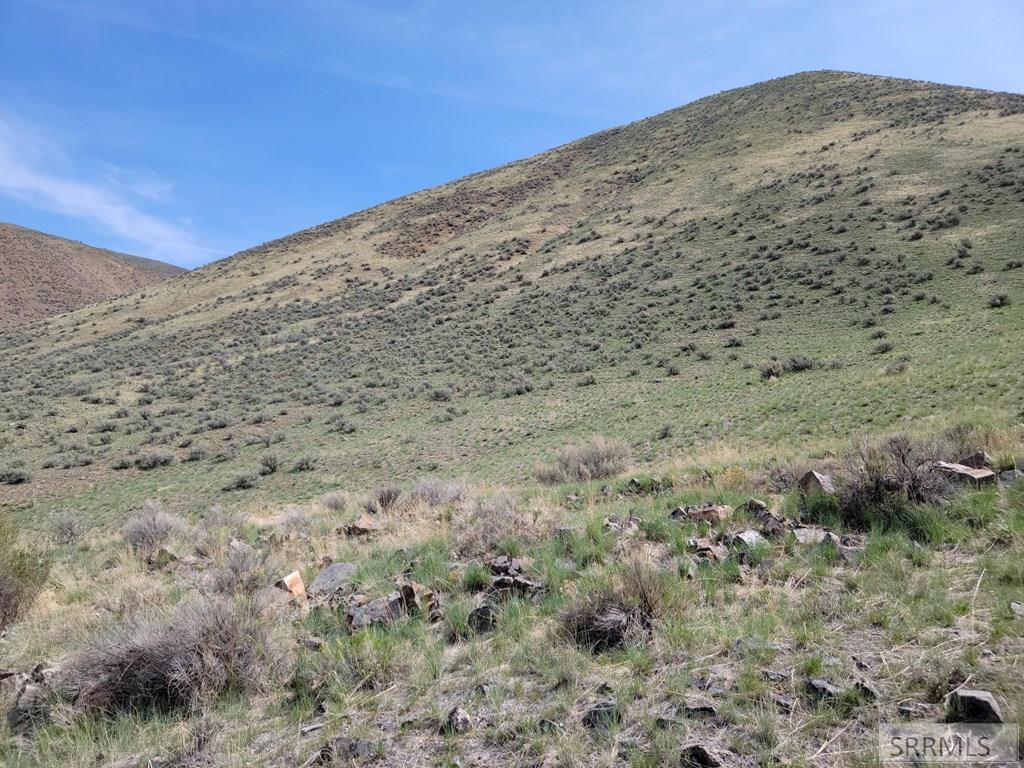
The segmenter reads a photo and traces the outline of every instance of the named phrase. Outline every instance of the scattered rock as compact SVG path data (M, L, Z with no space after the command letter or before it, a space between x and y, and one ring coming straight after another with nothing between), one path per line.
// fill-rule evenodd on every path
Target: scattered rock
M365 512L354 522L340 528L339 531L349 536L367 536L378 532L381 528L380 522L373 516Z
M854 688L863 700L877 701L881 699L881 692L873 682L865 678L859 678L854 683Z
M934 719L938 711L937 707L929 703L918 701L907 701L897 704L897 712L903 717L909 719Z
M507 556L498 556L487 564L492 574L497 575L509 575L513 576L524 573L524 569L522 561L517 558L511 558Z
M689 549L694 552L698 561L704 561L712 563L719 562L723 562L728 558L728 553L725 547L719 544L714 543L710 539L698 538L688 540L687 544Z
M819 699L834 699L839 697L843 694L843 689L830 683L823 679L819 678L812 678L807 681L805 685L805 690L812 696Z
M991 469L993 465L992 457L984 451L979 451L960 459L959 464L974 469Z
M798 482L799 489L804 496L817 495L815 494L836 495L836 489L833 481L830 476L811 470L802 476Z
M317 766L343 765L355 762L365 762L380 757L383 753L382 745L378 742L347 737L337 737L332 739L302 765L302 768L313 768Z
M301 576L298 571L293 571L277 582L274 586L291 594L293 598L301 600L306 599L306 590Z
M639 525L635 518L629 516L625 521L612 517L608 517L603 522L604 529L622 536L632 536L638 534L640 530Z
M350 585L357 571L355 564L341 562L329 565L320 572L308 588L308 593L311 598L327 601L334 599Z
M741 657L747 655L763 653L774 653L783 651L786 647L781 644L759 638L747 636L736 640L733 645L733 653Z
M1016 617L1020 618L1024 618L1024 603L1017 601L1012 601L1009 606L1011 611Z
M698 504L677 507L669 515L673 520L691 522L705 522L713 524L726 520L730 513L730 508L709 501Z
M647 711L648 716L654 719L655 725L660 728L666 728L681 724L679 716L679 708L671 702L665 701L650 707Z
M680 764L681 768L717 768L722 765L721 758L701 744L693 743L682 747L680 754Z
M747 514L761 526L761 531L763 535L769 538L776 538L782 536L786 529L784 521L780 518L772 514L766 502L753 498L747 502L746 507Z
M607 728L621 721L621 714L614 699L601 699L590 706L584 713L582 718L582 722L585 727L592 729L603 728Z
M498 575L491 578L491 595L499 599L506 599L515 594L526 597L535 598L543 593L544 585L524 575Z
M826 529L817 527L806 526L796 528L792 531L798 543L803 545L816 544L820 544L826 541L832 541L838 545L840 539L834 534Z
M391 623L399 619L404 614L404 604L400 592L394 591L388 595L371 601L364 595L356 595L350 602L347 613L347 620L350 627L356 629L376 625L382 625Z
M434 592L425 586L416 582L404 580L399 580L397 584L403 607L407 613L424 615L428 621L433 622L437 621L442 617L438 598Z
M734 536L732 542L735 547L746 550L751 549L767 542L760 533L752 529L748 529Z
M718 712L716 707L711 699L699 696L686 696L679 711L687 718L713 718L717 716Z
M983 468L977 469L961 464L938 461L935 466L938 470L953 479L965 482L972 482L979 485L984 483L993 482L996 476L992 470Z
M1000 482L1004 484L1014 484L1024 479L1024 472L1014 469L1001 471L998 476Z
M476 632L481 633L493 630L497 624L497 613L494 605L490 600L486 600L471 611L468 618L469 626Z
M946 722L992 723L1002 723L1003 719L1000 706L992 694L984 690L970 689L958 689L948 695L946 701Z
M461 734L469 731L472 727L472 718L465 710L459 707L454 707L449 712L442 726L441 731L445 734Z

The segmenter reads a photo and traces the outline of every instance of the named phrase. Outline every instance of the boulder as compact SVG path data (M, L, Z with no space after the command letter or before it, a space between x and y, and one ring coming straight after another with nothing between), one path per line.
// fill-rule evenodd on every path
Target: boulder
M804 496L808 496L820 494L831 495L836 495L836 489L833 480L829 475L823 474L813 470L810 470L802 476L798 482L798 486L801 492Z
M811 526L803 526L792 530L797 543L804 545L815 544L820 544L829 541L838 545L840 542L839 537L833 533L823 528Z
M349 586L354 578L358 568L354 564L341 562L329 565L320 572L307 590L310 597L315 599L328 601L335 597Z
M952 479L963 482L972 482L977 485L985 483L994 482L996 475L992 470L983 468L977 469L962 464L939 461L935 465L938 470Z
M732 542L734 546L740 549L747 550L751 549L760 545L766 543L766 539L759 533L752 529L747 529L734 536Z
M946 722L986 723L1004 723L1000 706L992 694L984 690L970 689L958 689L949 694L946 699Z
M782 519L772 514L767 504L759 499L752 498L747 502L746 507L747 514L760 525L762 534L769 538L776 538L782 536L785 531L785 524Z
M722 764L721 758L703 745L695 743L691 743L682 747L680 754L680 758L679 765L683 768L719 768Z
M401 597L402 606L407 613L423 615L431 622L435 622L441 618L440 603L434 592L425 586L416 582L400 579L397 583L398 591Z

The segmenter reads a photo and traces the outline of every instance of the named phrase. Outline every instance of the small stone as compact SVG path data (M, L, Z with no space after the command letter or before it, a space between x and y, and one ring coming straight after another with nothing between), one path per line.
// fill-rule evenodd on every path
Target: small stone
M723 521L728 518L730 511L728 507L708 501L699 504L676 507L669 515L674 520L692 522L705 522L713 524Z
M469 626L476 632L481 633L493 630L497 624L497 614L493 603L489 601L484 601L470 612L468 619Z
M722 765L721 759L702 745L693 743L685 746L681 749L679 765L683 768L717 768Z
M903 717L909 719L932 719L936 716L937 708L933 705L925 702L915 701L908 701L897 704L897 712Z
M738 548L749 549L756 547L766 542L765 538L759 533L751 528L736 535L733 539L733 545Z
M783 645L760 638L752 637L747 636L736 640L733 645L733 652L739 656L743 656L751 654L770 653L776 653L786 649Z
M1002 723L1003 719L1000 706L992 694L986 691L973 689L959 689L947 695L946 704L946 722L991 723Z
M666 728L681 724L679 714L679 710L677 706L671 702L665 701L651 707L647 710L647 715L654 719L655 725L660 728Z
M349 536L367 536L379 531L381 527L380 522L373 516L367 513L363 513L355 522L342 527L339 531Z
M607 728L621 721L621 714L618 709L616 702L611 699L602 699L591 705L583 715L582 722L585 727L592 729L603 728Z
M995 473L991 470L985 468L977 469L961 464L938 461L935 466L938 470L948 476L959 481L972 482L978 485L994 481L996 477Z
M992 457L984 451L978 451L970 455L960 459L959 464L975 469L991 469L993 465Z
M860 678L854 682L854 688L862 698L867 700L876 701L881 699L881 692L873 682L865 678Z
M717 716L718 712L712 700L697 696L688 696L684 700L680 710L683 715L688 718L712 718Z
M1001 471L998 476L1000 482L1007 485L1016 483L1024 479L1024 473L1015 469Z
M382 625L392 623L400 618L403 614L404 603L401 595L397 590L384 597L364 603L359 598L365 599L365 596L356 596L348 609L347 618L349 625L354 629L377 625Z
M813 678L808 680L805 686L806 691L813 696L819 699L832 699L841 697L843 690L821 678Z
M293 571L280 580L274 585L278 588L288 592L295 598L300 600L306 598L306 590L301 575L298 571Z
M472 727L472 718L465 710L459 707L454 707L449 712L442 727L442 733L449 734L461 734L469 731Z
M1010 609L1013 614L1018 618L1024 618L1024 603L1017 601L1012 601L1010 604Z
M397 582L398 589L404 609L410 614L422 614L431 622L441 619L440 604L434 592L425 586L416 582L402 579Z
M783 520L771 513L768 506L765 502L755 498L752 498L747 502L746 507L747 514L761 526L761 530L764 535L769 538L776 538L782 536L785 531L785 525Z

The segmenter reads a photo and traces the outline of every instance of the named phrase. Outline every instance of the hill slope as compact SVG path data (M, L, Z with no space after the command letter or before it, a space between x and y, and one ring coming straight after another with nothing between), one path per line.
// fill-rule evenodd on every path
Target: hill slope
M0 223L0 328L24 324L133 291L186 271L173 265L93 247L11 224Z
M639 460L743 446L746 451L827 447L861 432L918 426L975 412L1010 421L1024 408L1024 309L1024 96L845 73L815 71L726 92L675 110L283 238L124 298L0 335L7 364L0 373L0 445L34 480L0 490L6 503L66 504L117 518L149 495L178 507L299 500L339 485L356 486L442 471L512 482L528 477L537 458L573 439L599 432L628 440ZM224 485L256 472L266 453L312 458L314 471L272 473L245 493L224 493ZM145 473L133 467L137 452L165 453L176 465Z

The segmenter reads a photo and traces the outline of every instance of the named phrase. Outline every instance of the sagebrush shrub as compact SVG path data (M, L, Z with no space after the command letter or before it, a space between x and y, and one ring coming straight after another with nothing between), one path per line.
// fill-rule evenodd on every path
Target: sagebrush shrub
M49 558L43 554L23 547L18 540L18 530L10 519L0 518L0 631L19 619L32 604L44 586L49 576L50 564Z
M124 538L134 550L149 562L158 550L166 546L174 536L184 531L186 526L183 520L176 515L164 511L158 502L146 501L141 515L131 518L125 525L123 531Z
M547 483L554 483L591 480L605 478L618 474L624 470L628 464L630 457L630 450L625 444L596 435L592 440L586 443L565 446L557 452L554 464L538 466L535 473L539 481Z

